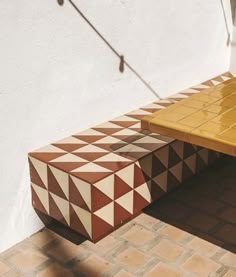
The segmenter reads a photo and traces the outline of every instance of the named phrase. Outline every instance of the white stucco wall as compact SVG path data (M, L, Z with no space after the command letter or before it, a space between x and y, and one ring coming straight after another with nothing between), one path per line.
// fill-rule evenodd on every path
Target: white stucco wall
M0 181L0 252L4 250L40 229L42 225L31 207L27 158L27 152L43 145L99 123L155 100L154 95L131 73L127 69L123 75L118 72L119 61L107 47L76 13L66 0L64 7L59 7L56 1L40 0L31 1L27 0L16 1L0 0ZM185 88L228 70L230 53L230 48L227 44L227 32L220 0L186 0L178 1L174 0L124 1L101 0L97 1L74 0L84 12L111 43L163 97ZM230 28L231 22L229 0L225 0L225 5Z

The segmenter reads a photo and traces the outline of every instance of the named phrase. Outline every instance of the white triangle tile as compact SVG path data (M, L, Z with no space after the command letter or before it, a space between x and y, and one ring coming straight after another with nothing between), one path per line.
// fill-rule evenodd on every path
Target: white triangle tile
M70 215L69 206L69 202L54 194L50 192L50 194L54 200L62 214L66 221L69 226L70 224Z
M166 171L162 173L154 178L153 179L154 182L158 184L161 189L166 192L168 191L168 182L167 184L168 180L168 171Z
M48 184L47 171L47 164L40 161L34 158L30 157L29 158L38 174L46 187L48 188Z
M109 152L99 147L89 144L90 145L87 145L72 152L75 153L90 153L94 152L97 153L95 152L101 153L99 152L104 153Z
M98 125L94 128L112 128L110 129L116 128L114 129L119 128L120 130L121 127L113 123L109 122L104 122L106 123L103 123L99 125Z
M82 135L89 136L87 135L96 136L100 136L100 135L104 136L104 134L100 132L93 129L87 129L87 130L80 132L74 135L80 136L84 136Z
M139 120L139 122L129 127L131 129L137 129L141 128L141 123Z
M107 196L113 200L114 200L114 175L112 175L92 185L95 186L97 188Z
M182 99L187 98L187 96L183 94L179 93L177 94L171 95L170 98L175 98Z
M86 145L87 143L72 136L70 137L68 137L63 139L56 142L56 144L84 144Z
M133 135L137 135L137 132L126 128L124 129L123 129L117 132L112 134L114 136L125 136L128 135L126 136Z
M128 113L127 115L148 115L151 113L140 109L138 109L133 111Z
M117 143L121 143L120 139L115 138L110 136L107 136L103 138L97 141L96 140L96 144L106 144L110 143L113 144Z
M130 160L124 157L117 155L113 153L110 153L106 155L97 159L97 160L94 161L96 162L129 162Z
M142 197L150 203L151 203L151 194L148 184L146 184L146 183L136 188L135 191L139 193Z
M34 150L34 152L39 153L67 153L67 152L57 147L52 145L48 145L48 146L43 147L37 150Z
M184 143L181 141L177 140L171 144L171 146L180 158L183 159L184 153Z
M133 122L137 121L138 123L138 120L132 118L124 115L125 116L122 116L115 118L110 121L115 122L116 121L120 122L124 122L128 121Z
M39 186L38 186L33 183L31 183L32 186L35 192L39 198L44 207L48 214L49 214L49 198L48 191L44 189Z
M196 158L197 156L198 155L194 154L190 156L184 160L187 165L191 170L193 173L196 173Z
M112 202L110 203L94 213L97 216L112 226L114 226L114 202Z
M71 204L73 208L80 220L85 229L91 238L92 236L92 226L91 213L71 203Z
M135 141L133 142L136 143L145 143L143 144L147 143L148 144L153 143L157 144L155 143L159 144L157 143L163 143L163 141L153 137L149 136L146 136L142 137L142 138Z
M182 174L183 166L183 162L181 162L176 165L170 168L169 171L176 177L179 182L182 182Z
M167 147L164 147L160 149L155 152L154 153L154 154L161 162L166 168L168 168L169 160L169 146L165 146Z
M82 158L78 157L77 156L70 153L67 154L62 156L61 156L55 159L50 161L51 162L66 162L64 163L69 162L86 162L88 161Z
M94 163L89 163L85 165L75 169L70 172L110 172L112 171L108 169L98 165Z
M120 148L113 152L127 153L136 152L142 153L143 152L150 152L150 150L145 149L138 146L131 144L129 144L125 146Z
M164 107L160 105L152 103L152 104L147 105L141 108L144 109L163 109Z
M211 82L215 85L217 85L221 83L221 82L215 80L211 80Z
M64 193L67 198L68 200L69 198L69 179L68 174L51 166L49 166L49 167L57 181Z
M90 210L91 210L91 185L89 183L85 182L84 181L73 176L71 176L71 178L82 197L85 202Z
M208 149L204 148L199 151L198 152L199 155L205 163L207 166L208 162Z
M133 214L133 208L134 198L133 191L131 191L121 197L115 200L115 202L116 202L130 213Z
M127 184L132 188L134 187L134 164L130 164L132 165L128 166L125 168L116 172L116 175L120 178Z
M188 89L180 92L183 93L199 93L199 91L193 88Z
M225 81L230 80L228 79L232 79L230 78L225 76L221 76L221 78Z

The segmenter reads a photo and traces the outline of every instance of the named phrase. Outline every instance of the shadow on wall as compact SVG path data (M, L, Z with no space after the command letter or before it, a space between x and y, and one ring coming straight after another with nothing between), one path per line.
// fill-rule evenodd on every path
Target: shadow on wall
M144 212L149 215L192 234L232 252L236 253L236 172L236 159L232 157L227 156L218 161L214 165L193 178L178 189L172 192L165 197L153 203L150 207L146 208Z
M220 0L220 1L222 8L224 18L226 30L227 32L227 46L229 46L231 42L232 38L231 40L231 33L228 22L227 17L227 16L224 3L223 0ZM232 17L234 13L233 13L234 11L232 2L236 2L233 0L231 0L231 5Z

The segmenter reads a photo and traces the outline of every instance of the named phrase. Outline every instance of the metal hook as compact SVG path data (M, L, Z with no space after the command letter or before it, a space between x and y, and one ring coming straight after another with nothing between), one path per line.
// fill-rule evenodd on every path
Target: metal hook
M61 6L63 6L64 2L64 0L57 0L58 4Z
M122 73L124 72L124 56L122 55L121 54L120 59L119 71Z

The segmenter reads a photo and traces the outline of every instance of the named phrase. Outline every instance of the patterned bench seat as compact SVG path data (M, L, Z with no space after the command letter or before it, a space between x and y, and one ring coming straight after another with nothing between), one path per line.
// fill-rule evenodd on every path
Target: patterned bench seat
M141 212L143 208L198 172L219 157L218 153L210 150L142 130L139 122L145 116L171 105L173 101L167 99L158 101L90 129L71 136L29 153L29 160L31 181L32 203L35 209L57 220L91 240L96 242ZM232 78L231 73L225 73L209 81L173 96L172 100L178 101L211 86Z

